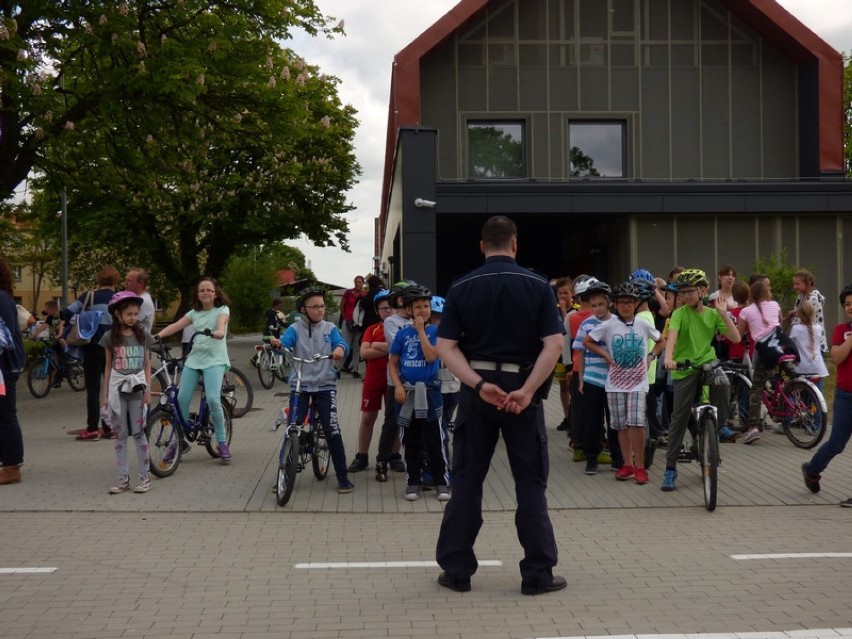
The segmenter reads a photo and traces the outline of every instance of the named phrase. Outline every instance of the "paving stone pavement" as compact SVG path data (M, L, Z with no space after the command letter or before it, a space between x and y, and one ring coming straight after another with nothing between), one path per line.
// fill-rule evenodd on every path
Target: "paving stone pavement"
M385 485L374 482L371 471L354 475L355 493L338 496L333 478L319 483L309 472L299 476L291 503L279 509L271 492L281 434L268 431L286 389L279 383L269 392L254 384L256 410L234 422L233 463L223 466L198 447L185 457L174 477L155 481L151 493L110 496L106 490L115 480L113 442L77 442L67 433L83 426L84 396L62 387L40 401L31 397L22 379L17 390L27 455L22 484L0 488L0 637L168 637L571 637L647 635L768 638L852 636L850 510L836 505L852 493L852 463L840 456L825 475L823 491L815 496L804 489L798 467L811 453L794 448L783 436L767 433L756 445L724 444L718 510L710 514L703 509L697 468L683 467L676 493L661 493L659 458L647 486L616 482L607 470L588 478L570 457L564 435L551 429L551 476L548 496L560 551L559 573L569 580L568 590L536 597L521 597L517 563L521 557L514 530L514 494L504 452L497 453L485 492L485 524L476 545L479 558L503 563L479 569L470 593L458 594L437 586L433 551L443 505L428 493L418 502L403 501L404 476L395 473ZM340 409L349 460L353 456L361 384L347 375L340 385ZM229 340L233 362L248 373L254 336ZM732 558L779 553L840 553L832 557ZM297 568L297 563L362 562L365 567ZM561 419L557 398L547 404L548 422L553 428ZM7 572L23 568L56 568L51 572ZM428 562L392 568L377 562Z

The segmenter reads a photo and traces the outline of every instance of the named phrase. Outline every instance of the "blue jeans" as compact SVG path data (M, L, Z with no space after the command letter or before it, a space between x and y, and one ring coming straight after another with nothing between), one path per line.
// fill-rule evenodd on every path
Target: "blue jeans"
M215 430L217 442L226 442L227 438L224 417L224 412L221 401L221 388L226 370L226 365L217 365L201 370L184 367L182 372L178 394L178 403L182 414L186 420L189 415L189 406L199 380L203 375L203 380L207 404Z
M832 459L843 451L852 434L852 393L836 389L833 408L832 425L829 438L816 452L806 467L808 474L813 476L820 475L828 466Z

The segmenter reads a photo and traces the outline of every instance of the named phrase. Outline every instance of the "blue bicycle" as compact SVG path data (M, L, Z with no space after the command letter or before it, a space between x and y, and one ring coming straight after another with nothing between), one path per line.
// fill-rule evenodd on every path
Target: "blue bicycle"
M27 378L28 387L32 395L37 398L45 398L52 388L60 385L63 379L67 380L70 387L77 392L85 390L85 381L81 359L73 356L69 353L65 353L65 361L64 366L60 366L58 359L60 345L57 340L50 339L45 341L45 349L42 355L35 357L28 367Z
M159 406L152 410L146 423L145 431L149 446L150 470L156 476L162 478L170 476L176 471L182 456L190 451L192 442L205 447L209 455L215 459L220 457L213 424L211 419L204 389L202 384L200 405L197 413L191 413L186 419L182 415L177 401L178 386L173 377L173 371L179 370L184 358L172 356L168 345L159 341L157 353L162 363L161 367L151 375L167 381L159 400ZM223 398L222 405L225 419L226 443L230 445L232 434L232 410L226 394L233 391L223 384L222 392ZM212 332L207 330L193 335L193 341L199 336L212 337Z

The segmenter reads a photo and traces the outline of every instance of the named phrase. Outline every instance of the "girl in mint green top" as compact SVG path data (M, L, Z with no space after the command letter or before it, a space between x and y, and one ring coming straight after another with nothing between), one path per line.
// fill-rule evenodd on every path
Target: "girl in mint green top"
M188 416L190 401L200 378L203 378L206 398L216 433L220 457L223 463L231 462L231 453L228 446L220 391L225 373L230 367L225 338L229 319L228 299L214 278L204 277L197 283L192 309L180 319L160 331L157 337L164 338L181 331L191 323L197 333L210 329L212 336L200 335L196 337L183 369L178 396L178 402L182 415Z

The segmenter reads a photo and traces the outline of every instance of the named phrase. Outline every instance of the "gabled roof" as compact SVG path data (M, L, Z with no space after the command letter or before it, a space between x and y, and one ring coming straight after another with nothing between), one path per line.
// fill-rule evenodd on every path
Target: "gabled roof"
M818 67L819 107L819 168L822 173L843 173L843 60L840 54L774 0L716 0L797 65L816 63ZM492 0L462 0L395 56L391 81L385 163L380 218L385 216L399 128L406 126L421 126L420 61L488 7Z

